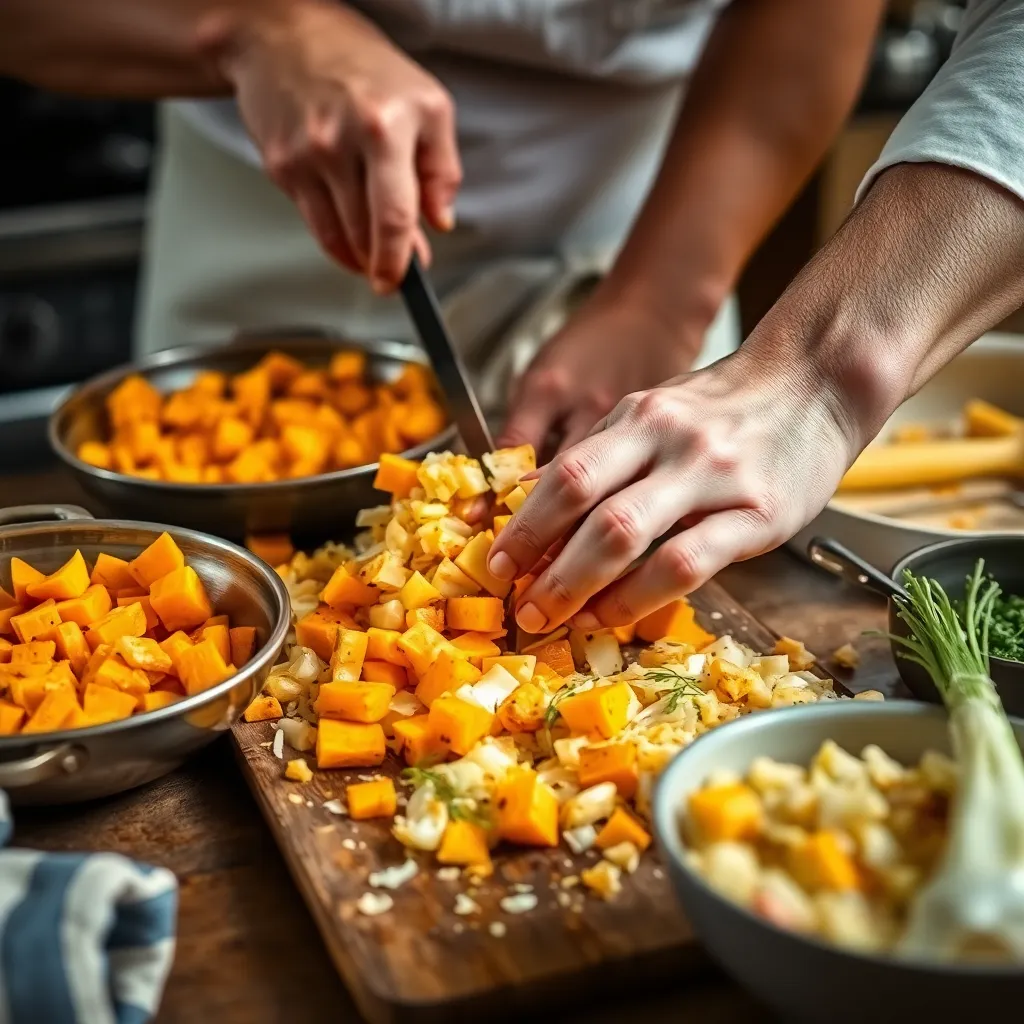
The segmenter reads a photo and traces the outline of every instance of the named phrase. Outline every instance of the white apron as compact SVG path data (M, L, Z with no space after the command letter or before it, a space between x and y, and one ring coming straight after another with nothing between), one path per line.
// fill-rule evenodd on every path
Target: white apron
M621 244L655 176L685 81L697 60L720 0L368 0L357 5L446 86L455 97L464 182L456 204L457 229L449 236L431 236L435 262L431 272L457 342L477 372L487 370L492 381L522 367L545 337L513 331L502 345L494 339L494 330L560 274L606 269ZM358 338L413 338L399 299L375 297L364 280L345 272L322 254L290 201L265 177L231 100L165 104L161 114L161 149L153 187L136 342L139 355L175 345L224 341L240 330L276 327L322 327ZM730 300L708 334L701 365L732 351L740 341L737 310Z

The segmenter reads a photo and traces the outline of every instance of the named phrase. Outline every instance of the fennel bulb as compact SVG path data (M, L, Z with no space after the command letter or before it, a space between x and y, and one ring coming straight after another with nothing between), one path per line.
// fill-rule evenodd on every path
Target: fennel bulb
M967 582L962 621L940 584L905 573L904 583L909 600L897 599L898 613L911 629L912 638L892 637L905 648L901 655L925 667L936 684L948 712L952 747L961 775L951 807L947 847L932 879L918 894L911 905L907 929L896 951L902 956L941 961L991 959L1024 962L1024 759L989 672L988 638L993 604L1000 593L997 583L984 579L981 559Z

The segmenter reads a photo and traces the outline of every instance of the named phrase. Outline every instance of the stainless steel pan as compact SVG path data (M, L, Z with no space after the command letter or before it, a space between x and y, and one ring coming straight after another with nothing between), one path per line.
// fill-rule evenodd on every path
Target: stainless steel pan
M46 573L55 570L78 548L90 563L101 551L128 559L133 557L165 530L171 532L189 563L197 570L218 613L228 614L233 624L257 627L257 654L237 674L215 687L162 709L101 726L43 734L0 736L0 784L14 803L48 804L78 802L140 786L176 768L187 756L229 730L258 691L281 652L289 628L290 604L284 584L272 569L249 552L223 540L187 530L150 523L95 519L85 510L74 506L24 506L0 510L0 563L5 584L9 583L9 559L17 555Z
M75 454L82 441L107 438L105 400L112 390L129 374L140 374L163 393L188 385L201 370L236 373L250 369L266 352L281 348L309 366L325 366L335 352L359 348L367 353L370 376L381 381L395 378L407 362L426 363L422 350L411 344L381 341L357 345L317 332L279 330L237 339L228 345L169 349L137 364L115 369L82 385L58 407L51 418L49 432L51 447L76 475L85 489L111 514L156 521L171 518L182 526L241 541L247 533L290 532L298 545L311 547L349 531L356 512L381 503L385 496L371 486L378 466L374 464L312 477L255 484L182 484L146 480L97 468L80 461ZM411 458L452 447L457 435L452 426L434 438L404 453Z

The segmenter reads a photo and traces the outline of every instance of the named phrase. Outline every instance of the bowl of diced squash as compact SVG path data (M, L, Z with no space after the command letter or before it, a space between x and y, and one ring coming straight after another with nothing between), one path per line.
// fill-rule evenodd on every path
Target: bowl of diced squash
M31 506L0 511L0 786L15 803L63 803L95 798L144 784L178 766L189 754L228 730L259 690L280 653L289 627L289 599L280 577L261 560L233 544L191 531L147 523L94 519L83 509Z
M437 395L436 384L419 348L399 342L376 342L361 346L322 335L293 337L278 333L238 339L226 345L165 350L138 364L113 370L79 387L55 410L50 423L50 445L109 514L159 522L172 512L176 524L240 541L247 535L285 532L306 543L331 538L362 509L376 503L373 481L381 454L403 454L412 459L450 446L456 437Z

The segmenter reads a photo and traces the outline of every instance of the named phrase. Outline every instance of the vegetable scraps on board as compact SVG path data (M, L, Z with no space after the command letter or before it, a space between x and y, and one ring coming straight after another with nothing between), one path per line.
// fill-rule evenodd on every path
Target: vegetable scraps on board
M391 495L390 503L359 513L354 550L336 543L277 567L291 595L295 640L244 717L277 722L270 752L287 761L286 778L301 783L312 776L304 758L284 753L285 742L298 753L314 751L318 770L378 768L396 754L406 763L407 800L395 790L396 772L359 776L347 786L346 804L328 800L330 813L391 819L391 834L414 856L432 858L447 871L485 878L493 872L493 852L505 846L558 848L599 858L571 879L606 899L614 898L652 840L646 822L653 782L672 756L707 729L757 710L837 698L829 681L810 673L813 658L802 644L784 637L772 653L758 653L728 635L715 636L701 627L689 602L677 600L631 626L588 633L561 627L542 637L510 637L505 627L508 605L529 583L529 576L513 585L491 577L486 560L493 540L526 500L536 459L531 447L493 451L480 462L453 453L433 453L420 463L383 455L375 485ZM511 906L526 905L528 894L515 892ZM381 913L379 900L366 905Z

